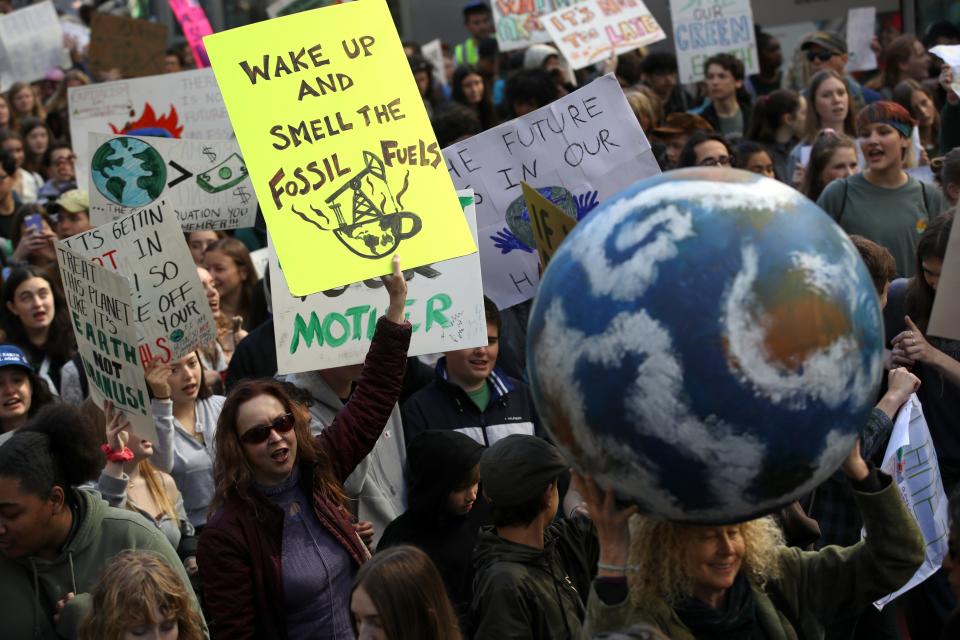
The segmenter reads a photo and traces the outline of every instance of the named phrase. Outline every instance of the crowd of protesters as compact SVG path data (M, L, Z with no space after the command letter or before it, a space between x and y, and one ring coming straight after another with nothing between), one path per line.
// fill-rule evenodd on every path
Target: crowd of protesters
M53 69L37 83L16 83L0 96L0 255L3 307L0 311L0 636L7 638L159 638L501 639L514 638L933 639L960 638L960 343L927 334L960 190L960 98L951 88L953 72L927 52L936 44L960 44L960 29L948 23L873 43L881 69L852 75L844 36L819 30L804 37L786 72L780 42L757 27L759 73L747 76L739 58L723 53L705 59L702 83L680 85L676 57L665 48L630 52L574 73L551 44L500 52L490 6L475 0L463 8L464 42L443 45L444 67L436 70L413 41L403 45L439 142L444 147L541 108L603 75L614 73L662 169L733 166L784 182L816 202L849 234L863 258L885 311L886 381L860 438L837 473L785 513L723 526L696 526L649 519L571 468L540 423L525 376L526 303L502 310L485 298L487 345L423 358L407 357L412 328L404 316L407 288L398 257L383 282L384 309L363 364L278 376L268 280L259 278L250 253L265 246L265 226L231 232L200 231L183 234L217 325L216 340L179 360L145 363L156 442L139 437L116 407L93 402L60 282L54 242L91 229L88 193L76 183L67 89L117 77L111 70L91 74L84 52L72 47L72 69ZM950 546L942 569L880 612L870 603L904 586L924 560L924 539L889 476L877 469L898 412L914 392L922 405L951 505ZM188 68L183 52L171 48L163 60L168 73Z

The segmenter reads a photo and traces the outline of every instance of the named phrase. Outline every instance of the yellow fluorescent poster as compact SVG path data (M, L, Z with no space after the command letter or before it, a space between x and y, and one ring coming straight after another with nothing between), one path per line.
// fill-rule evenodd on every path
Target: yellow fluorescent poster
M399 252L404 269L471 254L476 248L390 14L384 0L357 0L241 27L205 37L205 45L290 290L295 296L307 295L391 272L390 257Z

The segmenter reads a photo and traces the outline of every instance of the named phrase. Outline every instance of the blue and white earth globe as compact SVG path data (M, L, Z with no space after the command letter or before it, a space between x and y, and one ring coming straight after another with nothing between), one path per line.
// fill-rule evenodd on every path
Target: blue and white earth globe
M106 141L95 151L91 163L91 177L97 191L110 201L123 206L132 207L146 206L159 197L165 187L166 177L166 166L162 157L152 146L141 140L130 137L118 137Z
M878 297L857 250L841 229L816 205L787 185L746 172L715 167L672 171L638 183L609 199L577 225L548 264L532 309L528 333L528 368L537 407L555 441L576 466L656 518L699 523L737 522L768 513L813 489L841 465L870 411L882 376L882 318Z

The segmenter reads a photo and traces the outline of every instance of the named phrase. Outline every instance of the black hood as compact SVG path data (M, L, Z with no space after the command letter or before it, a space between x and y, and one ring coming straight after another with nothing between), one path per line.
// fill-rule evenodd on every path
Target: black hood
M415 437L408 445L406 474L408 485L408 500L410 510L422 514L431 514L440 515L446 512L446 502L448 494L458 488L467 473L478 464L484 447L468 436L455 431L428 430Z

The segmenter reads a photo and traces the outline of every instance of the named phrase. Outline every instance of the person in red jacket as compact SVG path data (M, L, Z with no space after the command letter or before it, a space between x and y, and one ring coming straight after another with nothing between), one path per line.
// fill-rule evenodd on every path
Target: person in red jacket
M369 557L369 552L356 533L342 483L374 447L401 392L412 325L404 321L406 285L395 256L393 276L383 278L391 299L386 315L380 319L360 379L349 404L340 411L332 425L315 438L311 437L309 408L299 400L295 387L273 380L253 380L242 383L231 392L222 409L216 433L215 494L211 508L213 513L201 535L197 557L213 638L259 638L282 639L305 638L354 639L349 613L351 586L357 570Z

